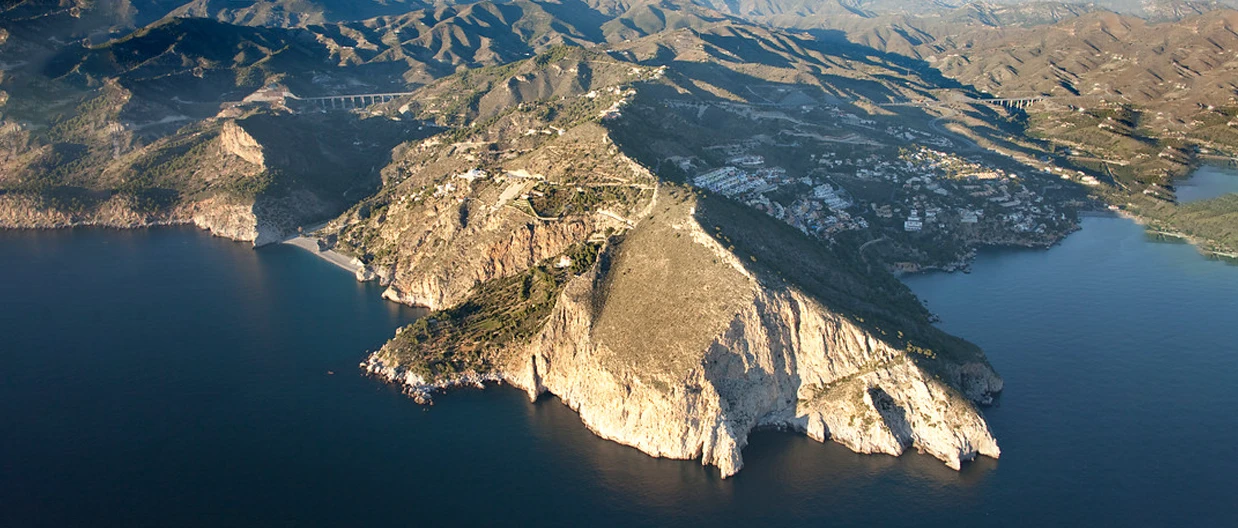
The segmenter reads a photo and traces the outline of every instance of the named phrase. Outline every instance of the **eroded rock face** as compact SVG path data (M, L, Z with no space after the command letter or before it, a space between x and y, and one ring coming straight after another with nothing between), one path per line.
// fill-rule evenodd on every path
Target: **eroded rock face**
M212 199L199 204L193 209L192 220L195 226L211 231L215 235L242 241L257 241L259 237L258 220L252 203L220 199Z
M277 199L262 198L258 202L227 196L215 196L192 202L181 203L170 209L158 212L143 212L135 209L130 201L120 195L114 196L89 209L78 212L68 212L40 204L37 198L18 194L0 195L0 228L42 229L87 226L126 228L191 224L211 232L215 235L260 246L281 241L295 233L296 227L310 218L319 218L330 214L330 206L309 192L296 192L289 196Z
M193 168L176 174L179 178L195 182L194 192L186 192L184 188L152 186L152 190L169 194L158 205L110 186L76 190L81 195L71 200L55 200L30 192L0 190L0 228L60 228L80 226L98 226L120 228L191 224L210 231L215 235L260 246L280 241L295 233L297 226L329 217L339 211L340 205L332 205L319 193L302 188L275 193L259 192L240 192L231 188L259 176L268 169L266 148L234 121L227 121L220 126L217 137L202 131L203 142L199 154L180 153L182 162L191 163ZM130 158L112 160L97 169L105 175L123 174L133 169Z
M524 217L510 210L500 210L493 213L474 213L471 220L461 220L469 217L465 204L455 204L424 225L410 228L403 235L407 241L401 250L405 257L390 272L390 284L383 294L384 298L405 304L435 309L453 306L464 300L476 286L490 280L508 276L527 270L536 263L560 254L571 245L584 240L599 227L598 219L587 217L570 218L559 221L541 221ZM440 265L445 259L451 265Z
M220 145L223 151L238 157L257 167L265 169L266 165L266 155L262 145L239 125L232 121L227 121L221 128L219 137Z
M175 213L144 213L135 210L128 201L121 197L111 197L91 209L79 212L70 212L43 205L37 197L13 193L0 194L0 228L60 228L78 226L93 226L123 228L129 228L154 225L187 224L187 219Z
M1000 451L976 405L1001 389L1001 380L982 357L961 361L943 359L883 337L791 284L755 273L703 229L689 204L667 205L666 212L643 219L631 232L613 241L592 270L570 279L540 332L526 343L511 343L494 371L424 379L383 349L362 364L369 372L405 385L420 400L426 400L433 390L495 378L526 390L533 399L546 392L559 396L595 434L661 457L700 460L730 477L743 467L742 450L755 427L776 426L798 430L819 441L832 439L858 452L898 455L911 447L936 457L954 469L977 455L999 457ZM690 315L677 320L676 313L691 311Z
M956 469L978 454L996 457L1001 453L982 416L959 392L931 376L904 352L894 349L794 290L754 288L752 301L704 351L697 366L661 383L652 383L660 374L608 367L597 359L607 346L592 339L592 313L586 302L593 296L584 279L571 287L543 334L524 351L530 359L524 371L505 372L504 379L527 390L533 398L546 391L556 395L578 412L588 427L602 437L630 445L655 456L700 460L718 467L725 477L742 468L741 448L746 445L748 433L757 426L783 426L801 430L820 441L830 438L860 453L902 454L909 446L932 455ZM1001 382L987 365L970 364L969 368L989 392Z

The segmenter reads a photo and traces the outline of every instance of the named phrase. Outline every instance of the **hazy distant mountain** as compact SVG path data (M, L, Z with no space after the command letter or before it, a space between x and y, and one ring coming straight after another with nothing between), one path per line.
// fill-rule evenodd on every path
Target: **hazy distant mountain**
M964 460L1000 452L974 402L988 402L1002 384L978 348L934 328L927 309L889 272L958 267L982 245L1047 246L1069 233L1084 197L1119 204L1166 199L1160 195L1204 147L1225 153L1238 142L1237 13L1209 4L1170 1L1081 3L950 0L23 0L0 7L0 227L131 226L192 223L231 238L265 245L326 221L320 244L346 252L360 280L379 280L388 299L437 311L399 334L366 362L367 371L406 384L409 394L492 379L561 396L598 433L660 456L698 459L732 476L742 465L740 451L754 427L779 426L833 439L860 451L899 454L913 447L959 469ZM982 94L1065 96L1052 100L981 100Z
M888 15L941 15L962 7L972 7L984 11L1009 10L1029 12L1058 10L1083 12L1100 9L1158 19L1179 18L1227 6L1238 6L1238 0L1212 0L1202 1L1180 0L1060 0L1053 1L1034 0L695 0L703 5L734 15L770 19L791 27L805 27L806 22L796 22L795 18L821 19L827 17L854 17L875 18Z
M931 21L910 21L851 33L852 39L859 43L924 59L945 74L990 92L1012 94L1041 93L1077 94L1108 90L1136 102L1164 104L1175 101L1218 104L1233 101L1238 70L1233 61L1233 50L1238 49L1238 11L1216 10L1174 22L1150 22L1133 16L1101 11L1082 14L1053 24L1030 27L985 27L935 24Z

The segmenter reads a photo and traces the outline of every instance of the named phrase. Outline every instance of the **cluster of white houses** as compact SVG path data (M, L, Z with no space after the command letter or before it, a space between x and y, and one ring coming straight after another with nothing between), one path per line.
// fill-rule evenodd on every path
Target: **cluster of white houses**
M809 177L793 178L789 177L786 170L780 167L763 167L765 160L760 155L735 155L727 160L729 165L700 174L691 180L694 185L740 201L787 223L807 234L828 238L841 231L864 229L868 227L867 221L846 211L853 203L844 190L826 182L819 182ZM784 185L793 183L809 186L812 190L811 194L797 198L787 205L770 199L766 194Z
M1018 174L923 145L915 145L902 150L897 158L869 152L858 156L830 150L810 156L815 165L804 175L791 176L781 167L767 167L765 157L753 153L756 141L743 141L737 143L711 146L706 149L723 155L724 166L702 172L689 180L696 186L738 200L781 220L806 233L828 239L838 232L869 228L868 220L851 210L856 204L850 194L838 184L851 182L863 186L874 181L891 190L887 203L864 203L864 211L872 210L874 220L896 230L914 234L923 231L942 233L982 224L984 229L1004 229L1016 232L1043 232L1065 216L1030 189ZM909 140L924 141L926 134L899 126L886 131ZM676 158L672 160L684 171L697 171L699 158ZM773 192L786 185L796 185L809 191L788 194Z

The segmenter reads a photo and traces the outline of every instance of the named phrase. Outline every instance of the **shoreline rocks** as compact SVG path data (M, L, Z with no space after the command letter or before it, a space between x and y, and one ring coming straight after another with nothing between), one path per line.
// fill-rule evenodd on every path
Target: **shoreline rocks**
M568 280L537 334L526 341L506 344L492 359L490 371L435 375L428 365L408 365L398 349L386 347L371 354L360 366L368 373L400 386L419 403L431 402L434 392L496 380L524 390L532 401L549 392L579 414L583 423L600 437L637 448L652 456L699 461L717 467L724 478L743 468L742 452L753 429L775 426L801 432L818 441L833 440L857 452L899 455L912 448L935 457L954 469L977 456L1000 457L1000 450L977 406L989 402L1003 383L976 347L959 340L956 351L932 351L898 340L838 311L795 286L753 270L700 226L691 203L670 204L661 218L643 220L616 244L608 244L592 268ZM711 308L685 320L690 327L678 327L645 301L655 297L671 303L709 290ZM661 269L660 255L675 255L674 264Z

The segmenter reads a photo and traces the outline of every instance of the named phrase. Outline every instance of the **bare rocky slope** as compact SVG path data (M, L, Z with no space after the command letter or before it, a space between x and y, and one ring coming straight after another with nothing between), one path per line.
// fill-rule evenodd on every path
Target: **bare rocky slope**
M56 228L88 225L127 228L153 225L194 224L225 237L260 245L282 240L302 226L327 220L379 187L379 168L390 160L390 149L400 141L430 133L417 130L418 124L382 118L366 119L348 115L297 115L280 108L239 108L198 122L186 118L143 121L148 104L117 83L109 82L94 96L67 110L70 117L57 119L48 124L6 120L11 114L0 115L0 228Z
M760 427L788 428L865 453L901 454L912 447L958 469L965 460L1001 454L980 410L1003 385L978 347L937 330L920 302L856 241L816 239L738 203L682 185L688 171L661 162L696 157L682 135L728 144L708 105L788 110L819 99L860 128L937 122L910 102L977 93L1121 96L1103 104L1046 103L1049 117L971 109L992 137L1022 134L1027 128L1003 116L1027 117L1049 153L1100 160L1105 173L1137 199L1154 201L1203 148L1225 153L1234 143L1234 13L1188 2L1156 2L1175 24L1155 24L1069 2L1005 7L961 0L930 1L906 10L887 0L690 2L679 0L462 2L274 0L241 4L210 0L22 0L0 16L0 227L136 226L191 223L257 246L334 217L319 233L322 244L357 260L357 279L379 281L390 300L433 310L366 358L361 367L427 402L437 390L492 381L560 398L597 434L657 456L699 460L729 477L739 471L749 432ZM219 109L260 89L269 96L287 89L300 95L413 92L355 113L332 113L276 95L263 104ZM660 99L670 99L710 122L698 129L682 128ZM1126 175L1114 156L1164 173ZM799 140L776 132L763 140L799 149ZM623 127L639 114L669 114Z
M541 273L560 275L554 281L549 307L531 311L537 328L525 338L470 349L462 344L464 334L485 326L469 317L470 308L431 317L443 319L404 330L362 365L367 371L404 386L423 401L435 389L496 379L526 390L532 399L549 392L578 412L587 426L600 436L667 458L698 459L729 477L743 467L741 451L754 427L780 427L800 431L819 441L833 440L861 453L901 454L910 447L938 458L954 469L979 454L997 458L1001 452L976 404L988 401L1003 384L976 348L921 326L921 342L880 322L840 311L841 302L812 293L785 279L780 268L760 265L771 248L749 246L747 259L734 249L733 239L703 221L701 197L665 184L631 229L604 242L592 263L575 274L543 265ZM494 297L463 303L495 303ZM443 357L427 354L439 346ZM438 336L457 331L444 343Z
M988 402L1003 384L977 347L933 328L929 313L895 277L842 245L830 245L736 202L696 190L650 169L639 134L611 134L642 90L653 85L679 97L750 103L772 84L796 85L863 115L880 112L879 103L929 94L937 86L878 57L843 55L807 37L747 24L697 6L666 1L644 3L610 19L600 33L584 24L543 33L536 22L551 5L521 3L524 16L492 3L440 12L450 25L408 19L410 56L449 40L467 19L509 20L539 54L516 62L487 53L488 45L441 47L440 62L469 68L443 78L428 69L412 95L374 106L368 115L292 111L278 102L261 109L242 108L152 132L144 120L158 104L180 109L173 85L254 87L307 76L344 55L281 31L229 29L220 34L256 53L218 59L202 40L221 24L167 21L120 41L65 56L57 78L42 85L69 92L63 118L32 121L15 106L4 142L0 226L21 227L95 224L125 226L193 222L227 236L260 244L289 234L294 227L340 213L319 232L322 244L356 259L359 279L380 281L389 300L430 308L432 315L406 327L362 364L367 371L401 384L423 402L437 389L496 380L563 400L595 433L657 456L700 460L730 477L742 467L742 449L754 427L783 427L839 442L859 452L899 454L912 447L957 468L967 459L1001 453L977 405ZM372 43L394 18L340 28L340 42ZM577 42L573 34L602 41L617 35L629 41L583 48L555 44ZM358 55L398 54L358 45Z
M549 392L574 409L595 433L656 456L700 460L729 476L742 468L742 449L754 427L783 427L842 443L858 452L900 454L913 447L955 468L978 455L998 456L1000 452L978 407L1001 389L1001 381L975 346L939 332L929 322L929 314L897 279L748 207L665 180L633 157L611 132L641 91L655 85L688 93L736 74L725 68L676 69L657 60L621 62L612 54L576 49L556 49L528 60L453 76L431 85L401 104L413 115L456 127L453 131L399 146L383 173L384 187L323 228L323 242L361 262L358 279L380 281L389 300L432 309L431 315L403 329L362 364L365 371L403 386L419 401L428 402L436 390L497 380L524 389L534 398ZM683 49L662 61L710 61L756 50L716 46L736 41L684 35L626 46L633 56ZM823 90L886 91L837 79ZM794 60L816 65L812 52L797 50ZM719 32L755 31L723 24Z
M706 98L736 98L733 87L748 75L776 76L779 81L804 83L831 95L871 99L897 93L888 76L843 71L844 61L807 47L810 42L726 21L705 30L672 32L625 44L611 52L560 47L524 61L457 74L422 88L409 99L392 102L407 119L436 122L452 130L397 146L381 175L382 187L330 223L320 233L324 244L359 261L358 279L380 281L389 300L433 309L432 315L404 329L363 363L366 371L403 385L422 402L436 389L501 380L537 396L551 393L576 410L595 433L657 456L700 460L731 476L742 467L742 449L754 427L785 427L865 453L899 454L912 447L955 467L977 455L998 456L1000 452L978 407L1001 389L1001 381L975 346L935 330L927 312L898 280L763 214L719 197L701 195L656 175L609 132L641 90L653 85ZM271 161L238 135L229 142L240 159ZM744 59L778 53L783 67L763 67Z

